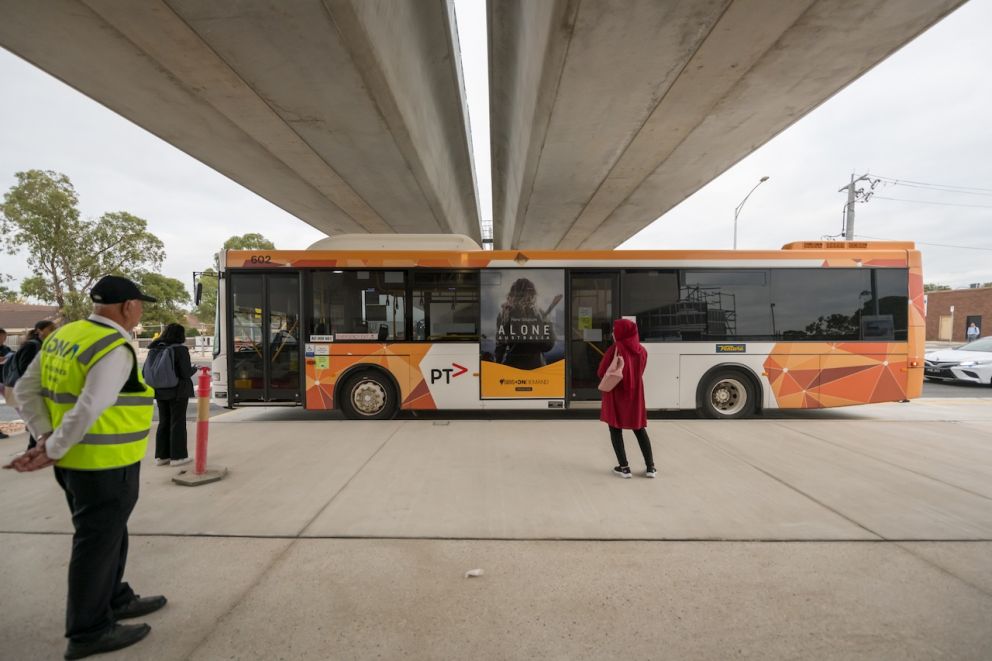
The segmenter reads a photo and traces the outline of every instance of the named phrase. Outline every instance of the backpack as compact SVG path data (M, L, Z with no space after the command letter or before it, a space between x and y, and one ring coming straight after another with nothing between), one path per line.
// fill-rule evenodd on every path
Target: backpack
M2 383L5 387L10 387L14 386L21 375L20 371L17 367L17 363L14 352L7 355L6 361L0 368L0 375Z
M164 346L160 345L149 349L145 362L142 368L142 375L146 383L156 389L175 388L179 383L179 378L175 370L174 349L173 345Z
M41 341L34 339L30 339L15 352L8 352L6 361L0 368L0 383L7 387L13 387L23 374L19 364L23 361L24 352L34 343L40 351ZM35 355L37 355L36 349Z

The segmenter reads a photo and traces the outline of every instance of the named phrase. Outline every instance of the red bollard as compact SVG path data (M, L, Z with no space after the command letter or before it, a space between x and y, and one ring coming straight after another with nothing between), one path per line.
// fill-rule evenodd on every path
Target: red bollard
M209 424L209 412L211 389L210 367L202 367L198 379L197 393L198 399L198 410L196 428L196 440L194 470L194 475L202 475L206 472L207 456L207 448Z
M198 380L197 392L198 400L198 410L196 428L196 444L194 456L194 467L192 475L186 471L181 471L173 478L173 482L185 486L195 486L212 483L221 479L227 474L227 469L221 467L207 468L207 450L210 398L211 392L211 376L209 367L202 367Z

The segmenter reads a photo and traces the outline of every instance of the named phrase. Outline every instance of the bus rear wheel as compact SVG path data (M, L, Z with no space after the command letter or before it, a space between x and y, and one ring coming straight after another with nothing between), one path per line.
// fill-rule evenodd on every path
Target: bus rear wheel
M757 400L756 390L750 378L738 370L728 369L715 371L707 379L702 388L700 411L704 417L715 419L738 419L752 416L756 410Z
M341 389L341 408L347 418L355 420L375 420L392 419L396 414L397 408L397 397L395 388L387 376L375 371L364 371L349 377Z

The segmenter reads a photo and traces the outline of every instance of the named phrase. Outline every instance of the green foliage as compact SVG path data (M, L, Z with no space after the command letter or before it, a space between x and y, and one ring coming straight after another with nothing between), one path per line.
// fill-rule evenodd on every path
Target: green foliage
M6 286L5 283L9 282L13 279L11 276L4 274L0 274L0 303L20 303L24 302L21 296L14 290Z
M162 324L177 323L185 325L186 310L182 305L190 303L190 295L182 281L156 273L142 273L138 279L141 290L149 295L158 299L156 303L144 303L144 312L141 323L146 327L158 326Z
M62 317L69 321L85 316L91 308L87 291L105 274L117 274L139 279L140 274L160 268L165 255L162 242L147 230L147 221L126 212L106 212L96 222L80 219L77 195L68 177L58 172L31 170L16 173L17 182L4 196L0 211L0 239L7 254L26 251L28 264L36 274L22 283L21 294L58 305Z
M936 291L944 291L951 290L951 287L945 285L933 283L925 283L924 286L924 292L926 293Z
M185 333L185 337L196 337L200 335L199 329L192 327L187 327Z
M248 233L243 235L230 237L223 245L224 250L275 250L274 244L259 233Z

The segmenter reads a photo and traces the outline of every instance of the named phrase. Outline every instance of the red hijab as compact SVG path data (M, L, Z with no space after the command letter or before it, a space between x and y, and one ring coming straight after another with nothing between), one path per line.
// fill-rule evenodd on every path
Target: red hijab
M640 429L646 427L646 412L643 381L643 375L647 361L647 352L640 343L636 323L627 319L619 319L614 322L613 331L614 344L607 350L602 359L597 372L600 379L604 375L618 350L624 361L623 379L613 390L602 394L601 420L614 427L625 429Z

